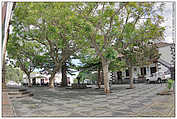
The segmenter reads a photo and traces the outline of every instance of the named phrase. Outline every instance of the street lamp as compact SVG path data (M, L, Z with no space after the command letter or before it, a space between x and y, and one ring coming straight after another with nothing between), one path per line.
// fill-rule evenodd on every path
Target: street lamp
M172 60L171 61L172 66L171 67L171 77L174 81L175 79L175 44L174 42L170 48L171 48L170 52L171 51Z

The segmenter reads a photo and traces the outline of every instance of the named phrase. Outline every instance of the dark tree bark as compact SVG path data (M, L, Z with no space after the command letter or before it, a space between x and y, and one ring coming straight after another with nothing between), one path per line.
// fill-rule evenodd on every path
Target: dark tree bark
M32 85L30 78L30 74L27 74L28 80L28 87L31 87Z
M116 84L117 82L120 83L119 79L120 81L119 76L119 72L117 72L117 79Z
M62 85L63 87L67 86L67 75L66 71L67 71L66 63L63 63L62 68Z
M80 78L78 78L78 85L80 85Z
M98 88L101 88L101 70L100 72L101 68L99 66L98 71Z

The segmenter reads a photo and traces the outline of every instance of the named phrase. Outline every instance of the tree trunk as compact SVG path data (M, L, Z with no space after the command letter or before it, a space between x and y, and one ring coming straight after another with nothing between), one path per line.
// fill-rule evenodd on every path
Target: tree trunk
M2 73L2 87L3 89L6 88L5 75L6 70L5 69L5 63L3 59Z
M119 72L117 72L117 79L116 83L120 84L118 83L120 83L119 78Z
M133 73L132 68L133 70L132 66L129 67L129 71L130 83L130 89L134 88L133 79Z
M28 87L32 87L32 84L30 78L30 74L27 74L28 80Z
M109 74L108 69L109 63L107 61L103 60L102 61L103 72L104 78L103 76L104 82L104 91L107 95L108 94L110 93L109 80L108 72Z
M97 85L98 83L98 88L101 88L101 77L100 66L98 69L98 82Z
M50 88L54 88L54 82L55 78L53 77L55 77L55 73L50 75L52 76L49 78L49 86Z
M105 83L103 82L104 80L103 69L103 67L100 75L101 77L101 84Z
M65 62L62 66L62 85L63 87L67 86L67 76L66 71L67 69L66 64Z
M78 78L78 85L80 85L80 78Z

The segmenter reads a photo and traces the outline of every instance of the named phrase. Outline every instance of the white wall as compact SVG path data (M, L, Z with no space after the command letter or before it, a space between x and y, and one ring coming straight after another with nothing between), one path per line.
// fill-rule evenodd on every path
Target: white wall
M170 49L171 50L170 46L172 45L167 45L169 46L161 47L159 49L159 53L161 54L160 59L161 59L169 63L170 65L171 63L172 57L171 53ZM169 69L168 68L160 64L158 64L159 72L165 72Z
M132 70L133 72L133 78L138 78L138 75L141 75L141 67L139 67L137 67L134 66ZM149 64L151 65L147 65L141 66L144 67L146 67L146 73L145 77L147 77L151 75L150 72L151 74L150 69L150 67L155 67L155 64ZM126 78L129 78L129 76L127 77L126 74L126 70L122 71L122 77L123 79ZM136 72L135 69L135 67L136 68Z
M55 76L55 83L60 83L62 79L62 73L57 73Z
M170 46L172 45L167 45L169 46L161 47L159 49L159 53L161 54L160 58L171 64L172 56L171 55Z

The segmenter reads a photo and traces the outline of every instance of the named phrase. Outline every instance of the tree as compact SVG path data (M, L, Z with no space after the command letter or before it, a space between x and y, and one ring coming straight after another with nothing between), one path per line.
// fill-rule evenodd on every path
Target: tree
M62 84L60 85L64 86L62 87L67 86L67 71L66 62L64 62L61 69L62 75Z
M9 65L5 67L7 67L6 70L7 68L6 75L6 79L7 83L9 81L14 81L18 83L21 83L23 79L23 73L20 69L16 68L13 68L13 67Z
M82 65L76 67L77 70L82 72L86 71L93 72L97 71L97 80L98 88L101 88L101 84L102 78L103 77L101 72L102 70L101 62L99 57L96 55L95 54L95 50L92 48L86 48L88 49L84 49L77 54L76 58L80 60ZM92 77L91 75L90 79Z
M96 53L99 57L101 60L102 65L103 69L104 79L104 91L105 93L109 93L110 92L108 74L108 68L111 61L115 59L117 55L117 51L113 49L115 40L116 39L119 32L118 30L120 26L119 27L120 22L118 19L118 15L125 6L126 4L123 3L119 4L119 8L114 7L118 4L112 3L86 3L82 6L86 6L84 7L78 7L77 11L79 12L81 16L85 21L87 26L86 29L88 33L87 35L87 39L88 39L91 45L91 47L95 49Z
M26 32L25 29L21 23L17 20L16 16L13 16L12 23L13 28L12 29L12 33L10 34L7 46L7 51L8 57L10 61L11 65L13 65L15 67L19 67L27 76L29 81L28 86L32 86L30 79L30 75L34 70L36 67L34 63L35 56L39 54L39 50L37 49L41 46L39 44L33 41L28 41L28 38L23 36Z
M133 59L134 55L132 52L134 48L134 46L138 46L136 38L137 39L138 37L138 43L143 42L141 43L146 43L149 39L153 40L162 36L164 28L159 26L161 25L160 24L163 20L163 18L159 15L158 11L162 10L162 5L161 7L156 9L157 6L150 2L146 3L145 3L123 2L125 3L85 3L82 5L77 7L77 11L85 21L87 25L86 30L88 31L87 38L90 42L92 47L95 49L96 53L100 58L102 63L104 75L104 88L106 93L110 92L109 86L108 73L108 67L112 60L116 60L115 59L118 53L120 53L122 49L126 49L125 52L129 51L128 56L129 54L128 59ZM131 75L132 69L131 71L134 62L127 60L128 65ZM145 28L142 27L142 24L147 22L150 20L152 25L148 24L147 24ZM144 32L144 36L140 35L141 31L143 31L145 31ZM139 34L141 37L140 39L138 36ZM144 19L144 22L143 20L139 19ZM132 85L132 81L131 79L131 83ZM141 26L141 30L140 29Z
M121 33L122 35L119 36L119 43L122 44L122 53L124 56L124 58L128 67L130 76L130 88L134 88L133 83L132 72L133 66L140 66L144 65L148 63L152 63L153 60L158 58L158 56L157 49L152 45L149 43L163 38L163 35L164 27L160 26L160 25L163 21L163 17L158 14L160 8L156 10L155 8L155 4L153 3L127 3L124 15L126 15Z
M83 42L84 36L83 38L82 22L80 22L80 20L75 14L73 10L74 4L70 3L67 4L63 3L18 3L17 6L18 6L15 10L15 14L18 18L19 21L21 21L28 31L28 34L26 34L26 37L29 37L31 41L36 41L41 44L41 49L40 47L41 54L36 57L35 56L36 64L37 66L42 69L42 71L46 72L51 75L50 76L49 80L49 85L50 87L54 87L53 82L54 84L54 78L56 73L60 71L63 64L71 55L81 49L85 44L85 42Z
M75 69L76 65L75 67L75 64L72 63L72 59L74 59L70 57L67 61L63 63L61 71L62 71L62 84L60 84L64 87L68 85L67 82L67 74L74 75L73 73L76 72L71 69Z

